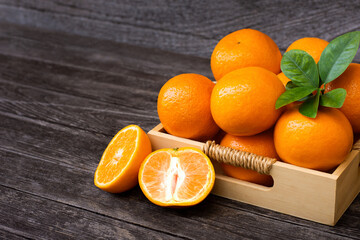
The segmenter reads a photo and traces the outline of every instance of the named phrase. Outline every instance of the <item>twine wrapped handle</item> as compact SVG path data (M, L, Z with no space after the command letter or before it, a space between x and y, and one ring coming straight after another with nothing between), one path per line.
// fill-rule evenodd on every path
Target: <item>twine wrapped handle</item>
M204 145L202 150L208 157L221 163L229 164L235 166L253 170L258 172L262 174L266 174L269 175L272 166L276 161L276 159L271 158L257 155L252 153L245 152L216 144L215 141L208 140Z

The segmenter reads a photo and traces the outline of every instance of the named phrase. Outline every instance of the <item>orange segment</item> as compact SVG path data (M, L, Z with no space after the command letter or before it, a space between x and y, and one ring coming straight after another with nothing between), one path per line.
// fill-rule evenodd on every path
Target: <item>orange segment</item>
M149 139L145 132L138 126L134 125L130 125L119 131L110 142L103 154L94 176L94 182L96 186L103 190L114 193L129 190L137 184L137 179L138 171L142 162L147 155L151 153L151 144Z
M161 206L191 206L200 203L210 192L213 186L215 179L214 169L208 157L198 149L186 147L178 149L162 149L154 152L145 159L139 171L139 183L143 192L148 199L155 204Z

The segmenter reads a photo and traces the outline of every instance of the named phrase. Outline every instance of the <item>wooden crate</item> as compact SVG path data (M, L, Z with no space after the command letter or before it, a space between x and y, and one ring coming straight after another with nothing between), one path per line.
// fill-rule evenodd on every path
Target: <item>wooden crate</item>
M354 150L349 154L344 162L340 165L331 173L327 173L295 166L283 162L277 161L273 166L270 173L274 180L274 187L267 187L232 178L224 175L218 163L213 161L216 174L216 180L212 193L216 195L250 204L306 219L325 224L334 226L339 219L360 191L360 151ZM189 146L202 149L204 143L174 136L166 133L161 124L148 132L152 144L153 150L164 148L172 148Z

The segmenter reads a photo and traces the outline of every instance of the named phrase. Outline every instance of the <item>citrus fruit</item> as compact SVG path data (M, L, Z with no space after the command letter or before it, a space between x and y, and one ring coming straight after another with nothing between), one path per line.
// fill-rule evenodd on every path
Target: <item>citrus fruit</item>
M210 192L214 184L215 175L213 166L209 159L204 153L197 149L189 147L175 149L160 149L150 154L144 161L141 166L139 173L139 184L145 196L153 203L160 206L191 206L200 203Z
M273 130L268 130L253 136L235 136L228 134L221 140L221 145L235 149L256 154L267 157L279 159L275 149L273 137ZM273 186L273 178L269 175L261 174L257 172L252 170L234 166L226 164L221 164L222 169L226 175L242 180L250 182L267 186Z
M97 187L107 192L116 193L122 192L130 189L137 185L137 178L140 165L147 155L151 153L151 144L147 135L139 126L133 125L129 125L118 132L108 145L103 154L95 173L94 182Z
M282 56L278 47L274 41L267 35L259 31L251 29L242 29L229 34L220 40L213 51L211 58L211 68L215 79L218 81L226 74L237 69L246 67L255 66L263 67L276 74L280 72L280 63Z
M210 109L210 101L211 93L215 84L210 80L204 76L197 74L188 73L179 75L172 78L165 83L161 89L158 96L157 107L159 118L165 129L168 133L177 136L202 141L208 140L214 136L219 130L212 117Z
M286 84L290 81L291 81L288 77L287 78L283 72L282 72L278 74L277 73L277 77L280 79L284 86L286 86Z
M224 76L216 85L213 90L211 97L211 112L217 125L227 133L238 136L248 136L257 134L266 130L273 126L283 109L275 110L275 104L277 99L285 90L284 86L275 74L263 68L257 67L248 67L233 71Z
M320 60L320 57L323 51L329 43L325 40L318 38L306 37L308 38L302 38L295 41L287 48L286 52L287 52L294 49L302 50L306 52L310 55L312 56L316 63Z
M276 150L280 158L284 161L291 164L307 168L325 171L330 170L340 164L351 150L353 141L353 133L350 123L343 113L337 109L333 108L320 107L316 118L309 118L302 115L299 111L299 105L282 114L275 126L274 135L274 141Z
M344 88L347 92L344 104L340 109L345 115L349 120L352 126L355 133L360 133L360 64L355 63L351 63L344 73L338 77L338 78L331 82L326 85L326 92L330 91L337 88Z

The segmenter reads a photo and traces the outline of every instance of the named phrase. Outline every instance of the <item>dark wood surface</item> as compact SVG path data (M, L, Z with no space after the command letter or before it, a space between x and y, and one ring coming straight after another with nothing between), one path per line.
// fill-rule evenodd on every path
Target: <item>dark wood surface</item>
M359 30L360 26L360 0L320 0L295 1L287 0L232 0L220 1L216 0L200 1L185 0L181 1L155 0L148 1L140 0L46 0L0 0L0 20L23 25L34 26L45 29L61 31L86 36L105 39L153 48L158 48L184 54L204 57L208 58L216 44L223 36L240 28L252 28L257 29L271 36L279 46L281 50L285 50L291 42L299 38L313 36L329 40L348 31Z
M359 1L333 2L308 2L285 6L291 2L256 1L239 3L233 2L207 4L191 2L166 2L156 1L157 6L145 3L102 1L28 1L2 1L0 6L0 239L234 239L246 238L253 239L360 239L360 195L356 198L335 227L323 225L212 195L199 205L185 209L168 209L155 206L146 199L138 187L121 194L110 194L97 189L93 183L93 175L102 153L114 134L123 127L130 124L138 124L147 132L159 122L156 110L156 100L159 89L172 76L186 72L196 72L212 78L208 57L217 40L226 33L247 26L268 32L283 50L295 39L307 35L330 39L344 32L360 28ZM360 62L359 53L354 61ZM303 11L296 11L303 6Z

